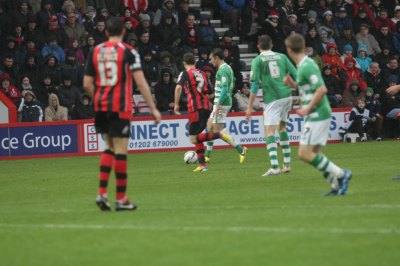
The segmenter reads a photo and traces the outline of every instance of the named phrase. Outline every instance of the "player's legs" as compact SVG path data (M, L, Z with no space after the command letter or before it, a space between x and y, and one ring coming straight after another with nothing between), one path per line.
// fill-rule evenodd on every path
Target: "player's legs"
M130 133L130 119L120 119L118 113L107 113L107 119L109 120L108 129L107 133L111 139L112 146L115 154L113 167L116 179L116 211L125 210L133 210L137 208L137 205L131 204L126 196L127 180L127 159L128 145Z
M114 170L116 178L116 201L122 200L126 197L127 177L127 147L129 139L127 138L114 137L113 140L115 155Z
M298 155L300 159L310 164L319 170L325 178L332 186L332 190L330 193L336 194L345 193L347 189L347 184L351 176L351 172L339 167L328 159L322 152L322 148L327 142L330 123L330 119L325 121L313 122L307 122L304 126L304 130L301 137Z
M289 115L289 113L292 108L292 97L289 97L281 100L281 115L279 127L280 145L282 150L283 156L283 167L282 171L285 173L289 173L291 170L291 155L290 140L289 135L287 132L286 127Z
M208 123L208 132L219 132L223 131L227 116L232 106L221 106L219 110L215 104ZM244 160L246 151L239 143L238 145L237 141L225 130L221 136L222 141L223 140L237 150L240 155L241 153L240 160L241 164ZM211 152L213 143L210 140L207 144L206 158L208 161L211 156ZM210 120L212 124L210 125Z
M280 144L282 150L283 156L283 167L282 171L285 173L289 173L291 170L291 165L290 167L291 161L291 151L289 135L286 130L286 122L281 121L279 128Z
M128 148L129 138L125 137L113 137L113 142L115 153L115 157L114 170L116 178L116 211L127 210L133 210L137 208L136 204L131 204L128 199L126 195L126 191L128 182L127 173L127 154Z
M276 135L277 131L281 131L283 126L280 122L286 122L288 111L289 113L288 103L291 103L291 97L287 97L289 98L280 99L264 105L264 110L263 115L265 132L266 144L270 162L271 168L262 176L276 175L281 173L281 168L280 170L277 151L277 146Z
M114 161L114 155L112 139L108 134L109 118L106 113L102 112L96 112L95 122L96 132L103 135L105 143L105 149L100 157L99 166L100 169L98 193L96 199L96 203L101 210L106 211L110 211L111 207L108 201L107 194L107 190L110 173L112 169Z
M276 170L280 169L279 166L278 156L277 151L277 144L275 135L277 131L279 126L277 125L268 125L264 127L266 128L265 129L266 145L269 157L271 168Z
M211 157L212 149L213 151L213 146L214 142L213 141L209 141L207 142L206 143L206 150L205 152L206 162L208 162L210 157ZM208 120L207 125L207 131L209 132L213 132L213 127L212 118L211 116Z
M231 145L238 153L243 154L244 152L244 148L237 142L235 138L234 138L230 135L228 130L224 130L224 123L214 123L213 126L213 132L223 132L224 135L229 137L230 140L228 141L223 140Z
M98 194L106 197L107 195L107 189L111 171L113 166L115 153L114 152L113 145L111 137L107 134L103 134L103 136L105 143L105 149L101 155L100 158L100 182L98 192Z
M220 134L211 132L209 133L200 133L206 128L209 115L209 110L201 109L196 112L189 113L189 140L195 145L199 163L199 167L193 170L196 172L199 171L207 171L206 165L204 153L205 153L205 148L203 142L204 142L220 138Z

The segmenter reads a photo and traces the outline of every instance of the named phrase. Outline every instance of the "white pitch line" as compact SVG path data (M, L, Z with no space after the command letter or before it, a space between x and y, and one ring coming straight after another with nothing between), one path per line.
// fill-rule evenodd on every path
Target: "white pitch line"
M122 225L118 226L114 225L88 224L87 225L83 224L0 224L0 228L19 228L42 229L81 230L117 230L140 231L177 231L200 232L223 232L246 233L256 232L257 233L317 233L340 234L376 234L381 235L400 234L400 228L324 228L284 227L257 227L235 226L220 227L200 226L153 226L131 225Z
M400 204L371 204L349 205L333 205L329 204L327 205L250 205L236 205L214 206L162 206L160 207L155 205L153 206L147 206L140 209L148 211L165 210L236 210L258 210L281 209L319 209L317 208L330 209L340 208L347 209L400 209ZM80 212L76 210L72 209L31 209L29 210L24 210L24 212L28 212L55 213L63 213ZM2 213L11 212L15 212L15 208L11 210L1 210ZM87 212L87 210L82 210L81 212ZM98 210L94 208L93 210Z

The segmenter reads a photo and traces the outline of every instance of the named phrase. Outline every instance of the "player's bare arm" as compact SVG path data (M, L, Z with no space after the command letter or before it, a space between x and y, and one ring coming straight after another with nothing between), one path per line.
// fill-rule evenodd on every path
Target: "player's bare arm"
M251 83L250 94L247 108L246 113L246 120L248 123L251 119L251 114L253 109L253 105L258 91L259 89L259 81L252 81Z
M152 98L148 84L144 77L144 75L142 71L134 71L133 74L136 84L143 97L151 109L151 113L154 118L155 123L159 123L161 120L161 115L156 106Z
M313 109L323 98L323 96L327 93L327 89L326 86L321 86L317 88L312 99L309 104L297 110L297 113L302 117L307 116Z
M175 89L175 93L174 106L174 113L177 114L182 114L179 111L180 106L179 105L179 101L181 96L182 90L182 86L178 84Z
M94 94L94 88L95 90L94 83L94 77L88 75L84 75L83 84L83 86L87 94L92 98L93 98Z
M253 108L252 106L253 106L256 96L256 94L254 93L250 93L248 104L245 116L246 116L246 121L250 122L249 121L251 120L251 116Z
M286 85L291 88L297 88L297 84L293 79L290 74L287 74L284 78L283 80Z

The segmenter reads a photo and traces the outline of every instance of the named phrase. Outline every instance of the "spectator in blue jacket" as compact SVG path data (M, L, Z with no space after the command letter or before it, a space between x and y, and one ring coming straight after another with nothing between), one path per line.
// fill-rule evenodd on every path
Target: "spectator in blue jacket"
M338 31L339 35L342 35L345 26L352 26L352 22L350 17L348 16L346 8L343 7L339 9L339 13L337 17L334 18L335 24Z
M63 64L65 60L65 54L62 48L58 45L56 37L54 35L50 35L47 42L42 49L42 57L45 58L49 55L51 54L54 55L59 63L59 64Z
M218 0L218 5L219 3L221 14L222 19L223 18L224 22L229 21L231 22L228 24L232 26L230 28L234 35L237 36L239 32L238 30L239 28L239 21L241 14L241 10L243 9L245 2L245 0Z
M361 43L358 47L356 60L359 65L360 65L362 73L363 73L368 69L372 62L372 60L368 55L368 50L367 46Z
M158 9L155 14L153 20L153 24L154 26L158 26L160 23L162 18L165 13L171 13L174 17L177 24L179 24L178 12L175 7L175 4L173 0L164 0L162 3L161 8Z
M219 44L219 37L214 28L211 24L210 21L210 16L206 14L202 14L200 17L200 23L198 24L197 31L198 36L197 41L199 49L201 48L205 48L209 51L210 51Z
M400 22L399 20L396 24L396 30L393 34L393 42L394 48L396 53L400 54Z

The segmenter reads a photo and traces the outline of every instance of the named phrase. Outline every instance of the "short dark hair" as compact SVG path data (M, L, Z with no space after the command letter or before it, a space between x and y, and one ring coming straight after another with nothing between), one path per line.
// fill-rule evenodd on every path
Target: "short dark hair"
M259 47L263 50L267 50L270 49L272 42L271 38L269 37L271 36L265 35L260 35L258 38L258 43Z
M189 65L194 65L195 63L195 57L193 53L192 52L188 52L184 54L183 57L183 62L184 62Z
M101 22L105 22L106 21L105 17L101 16L99 16L96 20L95 24L97 25L97 24Z
M297 33L293 33L286 38L285 43L286 47L291 49L294 53L298 54L304 52L305 48L305 40L303 36Z
M108 32L110 36L120 36L122 33L124 26L122 20L116 17L110 17L106 22L106 29Z
M211 51L211 55L214 57L218 57L219 59L223 60L225 59L224 52L221 48L215 48Z

